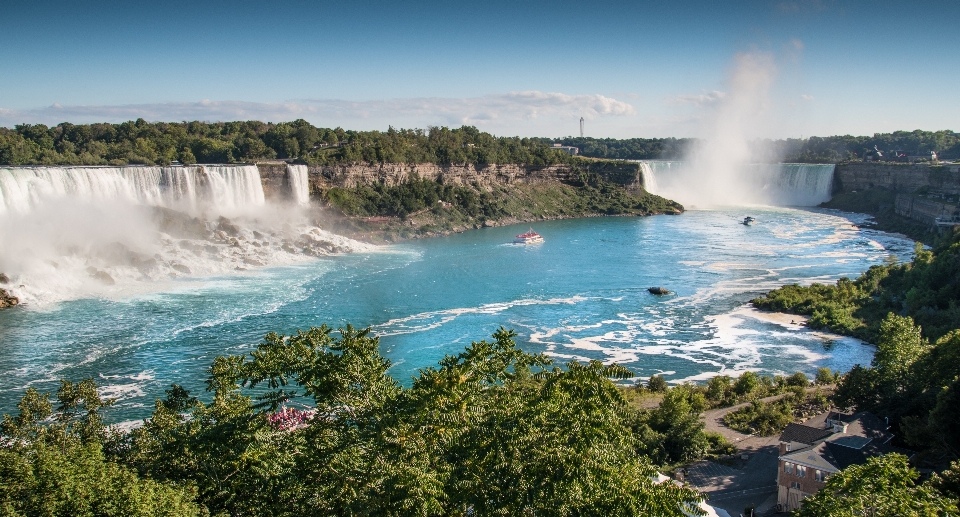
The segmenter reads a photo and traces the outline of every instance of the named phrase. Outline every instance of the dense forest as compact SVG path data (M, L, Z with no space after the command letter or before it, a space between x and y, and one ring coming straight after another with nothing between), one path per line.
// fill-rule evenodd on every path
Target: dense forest
M289 159L308 164L332 164L362 162L405 163L513 163L539 165L568 163L575 158L551 147L556 143L578 147L581 156L608 159L679 159L698 142L694 139L676 138L628 139L569 137L556 139L540 138L498 137L469 126L457 128L431 127L426 130L390 128L386 131L357 131L316 127L303 119L281 123L266 123L257 121L153 123L140 119L117 124L101 123L76 125L65 122L52 127L41 124L21 124L12 129L0 127L0 165L106 165L190 163L222 163L251 162L268 159ZM831 163L860 159L879 148L885 159L894 159L898 154L929 157L932 150L945 159L960 159L960 134L950 131L933 132L916 130L866 136L837 136L779 140L756 140L749 143L755 160L815 163Z
M960 434L955 432L960 422L960 271L960 231L955 231L928 250L918 243L912 263L874 266L856 280L840 279L835 285L785 286L753 301L758 308L809 315L809 327L827 329L842 334L857 336L876 344L877 350L871 365L859 365L844 376L837 389L837 403L842 406L871 411L890 420L898 429L906 444L922 452L925 460L935 464L960 457Z
M881 160L904 161L911 156L930 158L932 152L936 152L939 159L960 159L960 134L949 130L933 131L914 130L916 131L898 131L891 133L877 133L871 136L853 136L849 135L822 137L812 137L805 139L767 140L756 140L751 143L751 147L758 160L800 163L836 163L844 161L858 161L869 155ZM879 150L883 156L877 156L875 150Z
M551 145L558 142L564 145L578 147L580 155L593 158L638 160L649 159L681 159L692 144L696 143L696 139L676 138L654 138L648 139L640 138L622 139L582 137L566 137L559 139L541 139L544 143Z
M541 165L571 162L571 156L563 151L555 150L541 140L515 137L496 137L470 126L453 129L435 126L427 130L390 128L387 132L318 128L303 120L276 124L253 121L217 123L196 122L170 123L151 123L139 119L121 124L100 124L78 125L63 123L53 127L24 124L11 129L0 128L0 164L84 165L169 164L174 161L185 164L251 162L267 159L292 159L309 164L326 164L366 162L413 163L515 163Z

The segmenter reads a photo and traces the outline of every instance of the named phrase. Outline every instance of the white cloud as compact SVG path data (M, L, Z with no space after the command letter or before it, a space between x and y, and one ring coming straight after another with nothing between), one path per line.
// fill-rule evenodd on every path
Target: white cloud
M814 100L814 96L806 94L802 94L801 93L800 98L805 101L810 101Z
M672 104L691 104L697 107L709 106L717 104L726 96L726 92L717 91L709 91L699 94L688 94L678 95L668 100Z
M467 98L409 98L363 101L351 101L331 99L308 99L277 103L206 100L191 102L120 105L70 106L53 105L43 108L28 110L0 109L0 125L11 126L20 123L43 123L52 125L65 121L76 123L117 122L141 118L151 121L170 121L193 120L218 121L246 120L285 121L302 118L322 126L339 126L358 129L383 128L390 124L402 127L424 127L428 125L479 125L491 128L515 128L511 134L526 133L524 127L553 127L558 121L572 119L636 115L636 110L631 104L603 95L573 95L535 91L521 91Z

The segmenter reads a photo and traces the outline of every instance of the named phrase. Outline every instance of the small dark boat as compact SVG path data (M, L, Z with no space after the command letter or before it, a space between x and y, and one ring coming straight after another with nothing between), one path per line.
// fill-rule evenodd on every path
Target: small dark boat
M748 216L744 218L744 219L741 223L741 224L749 226L750 225L755 221L755 218Z
M657 286L659 287L649 287L648 290L651 294L658 295L666 295L671 294L673 293L665 288L661 287Z

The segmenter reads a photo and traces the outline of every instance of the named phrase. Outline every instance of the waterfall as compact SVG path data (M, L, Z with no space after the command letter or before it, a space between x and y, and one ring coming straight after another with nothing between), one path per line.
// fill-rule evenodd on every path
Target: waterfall
M832 188L835 165L831 164L800 164L784 163L755 165L757 181L763 191L767 203L775 205L798 206L816 206L831 199Z
M656 177L668 177L672 175L682 166L682 162L676 161L663 161L639 160L644 189L651 194L657 194L661 191Z
M0 271L11 279L4 288L27 306L78 298L123 295L161 287L173 278L223 275L265 266L292 264L350 250L367 249L366 245L332 234L316 226L305 210L291 210L293 203L266 204L259 169L252 165L196 165L192 166L52 167L0 167ZM293 197L300 206L309 202L306 166L290 166L288 172Z
M735 167L728 177L717 176L715 171L698 170L689 162L644 160L639 162L645 190L676 200L682 203L706 206L720 205L764 204L782 206L814 206L830 200L835 166L831 164L749 164Z
M309 191L308 170L306 165L295 165L287 164L286 169L293 200L299 205L309 205Z
M202 166L207 179L210 195L210 200L216 209L231 211L248 207L265 205L265 198L258 170L255 165L235 166L211 165Z
M122 202L129 204L195 209L202 200L215 210L236 213L248 208L264 205L264 194L258 169L251 165L205 165L184 167L136 166L110 167L0 167L0 214L11 212L26 214L43 204L65 200L84 203L99 203Z

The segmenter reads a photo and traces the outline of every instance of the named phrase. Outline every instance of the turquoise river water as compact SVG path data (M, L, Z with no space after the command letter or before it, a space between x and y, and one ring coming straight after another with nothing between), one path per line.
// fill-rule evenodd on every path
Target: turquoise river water
M841 370L871 360L872 346L811 331L783 317L761 314L745 305L751 298L783 284L833 281L842 276L854 276L893 255L907 261L912 253L911 240L857 227L863 215L784 208L691 210L678 216L592 218L543 222L534 225L546 243L526 246L508 244L529 225L485 229L284 266L210 277L176 280L157 292L113 299L82 299L0 312L0 412L11 412L26 386L54 392L59 379L95 378L106 395L119 399L108 420L127 421L148 417L154 401L174 381L202 394L207 369L215 355L248 352L268 332L290 333L320 324L370 326L381 339L383 353L394 363L390 373L406 385L419 369L462 350L469 342L486 338L501 325L516 330L523 349L550 354L559 362L595 359L627 365L642 379L662 372L670 382L699 381L720 373L734 375L747 369L773 374L814 371L819 365ZM661 285L676 294L654 297L646 289ZM753 226L738 224L746 214L758 218Z

